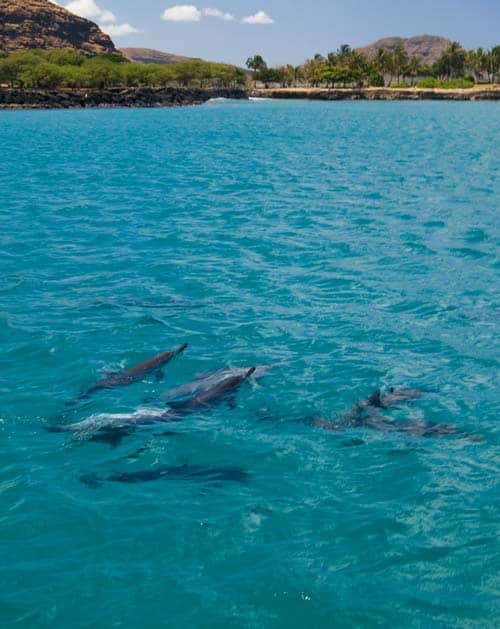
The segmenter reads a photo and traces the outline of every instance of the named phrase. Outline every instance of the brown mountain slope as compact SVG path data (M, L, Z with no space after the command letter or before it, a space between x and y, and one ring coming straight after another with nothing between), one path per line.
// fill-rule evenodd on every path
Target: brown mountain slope
M145 48L123 48L119 50L126 58L133 62L147 64L157 64L168 65L187 62L193 60L192 58Z
M411 56L420 56L427 63L433 63L438 60L441 55L450 44L450 40L442 37L429 35L421 35L410 38L392 37L381 39L370 45L357 49L370 57L375 55L378 49L382 48L391 52L397 44L402 44L406 51Z
M0 0L0 50L10 52L18 50L33 48L73 48L87 55L91 55L117 51L110 37L103 33L95 23L77 16L47 0Z

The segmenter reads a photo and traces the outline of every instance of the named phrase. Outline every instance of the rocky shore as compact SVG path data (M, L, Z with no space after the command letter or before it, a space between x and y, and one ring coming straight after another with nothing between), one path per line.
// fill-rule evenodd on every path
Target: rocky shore
M330 101L347 100L438 100L471 101L481 100L500 101L500 86L465 89L431 89L409 88L402 89L382 88L339 89L309 88L282 88L246 90L242 88L229 89L163 88L114 88L101 90L73 89L44 90L40 89L0 89L0 109L61 109L84 108L137 107L173 107L203 104L212 98L248 99L249 96L258 98L326 100Z
M25 90L17 89L0 89L0 109L59 109L113 107L170 107L202 104L213 98L248 99L248 92L243 89L203 89L181 88L114 88L101 90L69 89L48 90L34 89Z
M500 101L500 86L493 87L476 87L469 89L433 89L411 88L398 89L388 88L333 89L315 88L290 88L268 89L254 89L250 91L250 97L280 99L298 99L321 100L390 100L449 100L462 101L489 100Z

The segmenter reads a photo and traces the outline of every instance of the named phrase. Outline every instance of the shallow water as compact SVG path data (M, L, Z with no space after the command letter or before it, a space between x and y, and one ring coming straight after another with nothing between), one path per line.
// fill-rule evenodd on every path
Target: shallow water
M500 302L499 296L500 112L497 103L322 103L266 101L180 109L22 112L1 113L0 210L0 475L1 625L25 627L347 627L494 627L498 621L498 446ZM158 437L151 429L128 436L117 448L44 431L49 424L84 420L105 413L130 414L145 406L143 401L215 368L283 362L264 379L241 387L236 410L224 405L174 425L175 435ZM430 391L420 399L385 414L396 421L447 422L482 440L454 437L428 439L364 429L328 432L301 420L316 417L336 419L379 386L414 386ZM180 479L90 487L79 480L82 475L108 475L183 465L239 467L249 472L246 482L206 482ZM164 369L166 377L100 393L72 409L64 404L107 371L125 367L187 341L190 347Z

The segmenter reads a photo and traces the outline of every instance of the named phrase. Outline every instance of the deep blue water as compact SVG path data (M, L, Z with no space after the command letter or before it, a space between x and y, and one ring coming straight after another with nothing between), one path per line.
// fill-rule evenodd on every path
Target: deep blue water
M0 625L22 627L495 627L499 621L499 533L498 451L500 300L499 294L500 108L494 103L315 103L291 102L214 103L186 109L1 112L0 209ZM144 399L217 367L280 363L265 379L242 385L233 411L225 404L175 425L176 436L157 436L158 429L137 431L116 447L46 431L46 426L145 408ZM391 385L427 389L424 397L383 414L401 425L421 421L454 424L463 434L433 439L360 427L328 432L304 420L316 417L339 422L356 401ZM84 485L79 477L183 465L238 466L250 473L246 482L161 481ZM165 368L165 378L103 392L71 409L64 403L107 371L126 367L186 341L190 348Z

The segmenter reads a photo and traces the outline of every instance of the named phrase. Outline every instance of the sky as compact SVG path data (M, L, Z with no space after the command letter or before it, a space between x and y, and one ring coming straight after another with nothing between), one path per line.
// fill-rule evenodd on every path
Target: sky
M58 0L59 4L98 23L104 31L110 34L117 47L144 47L189 56L243 65L249 56L260 53L270 65L289 63L296 65L318 53L326 54L346 42L354 47L366 45L382 37L397 35L407 37L422 34L441 35L461 42L466 48L489 47L500 44L500 0L307 0L182 0Z

